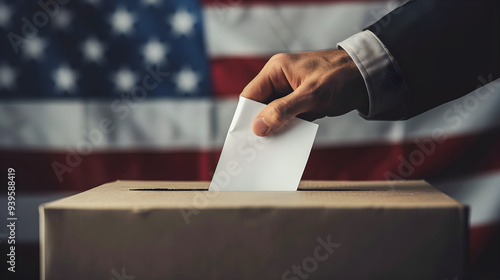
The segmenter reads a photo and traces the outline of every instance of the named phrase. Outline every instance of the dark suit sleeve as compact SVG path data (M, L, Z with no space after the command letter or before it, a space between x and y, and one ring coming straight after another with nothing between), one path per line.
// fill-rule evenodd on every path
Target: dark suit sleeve
M490 81L500 77L500 1L494 0L415 0L409 2L383 17L377 22L367 28L377 36L390 52L399 67L404 81L409 92L408 96L402 97L401 106L372 118L389 120L404 119L410 118L439 105L462 96L478 88L484 80Z

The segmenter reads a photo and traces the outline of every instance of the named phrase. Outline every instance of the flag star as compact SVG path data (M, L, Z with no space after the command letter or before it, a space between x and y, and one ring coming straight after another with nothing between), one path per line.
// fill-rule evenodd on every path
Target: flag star
M160 64L165 60L165 56L168 50L168 46L165 45L160 42L156 39L150 39L144 46L142 49L143 54L145 59L147 63L154 64Z
M122 92L127 92L131 90L136 84L137 82L137 78L135 73L126 68L121 68L118 72L114 74L113 79L115 86L116 90Z
M174 32L178 35L188 35L192 32L196 19L192 14L185 10L178 10L170 19L170 23Z
M44 39L43 39L39 37L34 37L32 38L27 40L22 47L24 55L29 59L32 58L30 59L38 60L43 54L45 48L47 44Z
M12 16L12 12L10 8L6 5L4 3L0 3L0 26L5 27L7 27L9 24Z
M102 61L103 58L104 48L103 44L98 41L97 39L93 38L89 38L83 43L82 48L84 56L87 61L92 62L98 63Z
M159 6L160 5L162 1L160 0L142 0L142 3L146 5L157 6Z
M15 79L17 74L16 73L10 66L6 65L1 65L0 68L0 88L5 88L9 89L13 87L14 85Z
M70 23L73 18L73 14L69 11L66 9L61 8L57 14L56 14L52 20L53 26L61 30L66 30L70 27Z
M179 91L184 92L182 93L193 94L197 90L198 84L201 80L200 75L194 71L188 68L184 68L178 72L175 76L174 79L175 79L175 83Z
M129 12L125 9L122 7L116 10L110 18L110 20L113 30L118 34L122 34L126 35L132 32L133 30L133 26L136 19L134 14Z
M76 72L71 69L67 66L63 65L65 66L60 66L53 74L53 78L55 82L56 89L57 89L62 92L66 92L70 93L74 91L76 86L77 75Z

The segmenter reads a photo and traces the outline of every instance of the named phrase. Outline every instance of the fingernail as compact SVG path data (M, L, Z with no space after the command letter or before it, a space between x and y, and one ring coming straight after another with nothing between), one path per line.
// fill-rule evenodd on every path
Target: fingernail
M254 133L260 136L264 136L268 134L269 130L269 126L268 125L263 118L264 117L259 117L253 121L253 129Z

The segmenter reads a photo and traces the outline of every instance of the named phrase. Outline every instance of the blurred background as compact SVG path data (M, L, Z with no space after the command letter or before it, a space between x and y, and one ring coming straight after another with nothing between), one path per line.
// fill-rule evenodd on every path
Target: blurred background
M37 279L39 274L38 204L86 190L116 179L155 180L211 180L241 90L259 71L272 54L283 52L296 52L335 48L337 43L367 26L398 6L399 2L363 0L202 0L57 0L0 0L0 176L2 184L0 217L6 220L7 168L15 168L17 215L17 279ZM500 279L500 111L500 81L489 83L492 77L478 77L478 90L462 98L443 105L408 121L387 122L363 120L355 111L341 117L318 120L320 127L303 179L328 180L364 180L425 179L446 193L471 207L471 279ZM0 227L2 260L6 257L7 228ZM6 262L2 261L2 275L6 270ZM383 28L390 22L379 22L379 27Z

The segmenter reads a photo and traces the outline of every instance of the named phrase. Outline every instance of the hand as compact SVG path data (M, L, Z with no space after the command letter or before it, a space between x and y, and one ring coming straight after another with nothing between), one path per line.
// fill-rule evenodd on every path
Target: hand
M283 53L275 55L269 60L260 72L244 89L241 94L243 97L268 104L257 116L253 121L252 128L255 134L259 136L264 136L276 131L287 124L289 120L298 115L306 120L312 120L328 116L336 116L344 114L355 109L365 109L368 105L368 97L364 81L357 67L348 54L343 50L327 50L301 53Z

